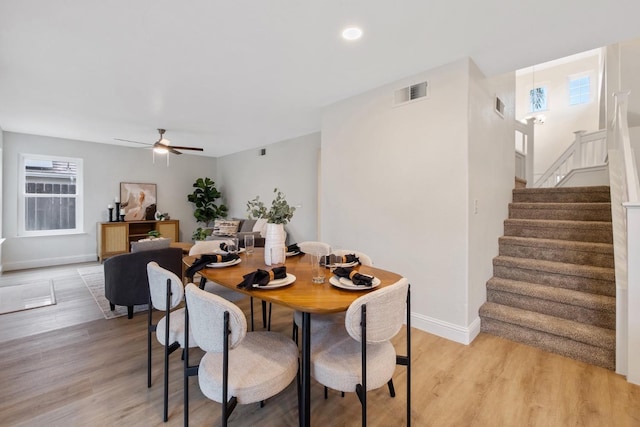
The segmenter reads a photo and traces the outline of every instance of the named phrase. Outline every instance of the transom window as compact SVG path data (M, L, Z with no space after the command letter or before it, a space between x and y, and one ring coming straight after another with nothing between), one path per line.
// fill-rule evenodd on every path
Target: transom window
M19 218L19 226L20 234L25 236L66 234L79 233L83 231L82 198L82 159L22 154L20 158L20 190L21 198Z
M547 89L544 85L540 87L536 87L530 90L529 96L530 100L530 112L544 111L548 109Z
M588 103L590 102L590 80L589 76L584 76L579 78L573 78L569 80L569 105L576 105Z

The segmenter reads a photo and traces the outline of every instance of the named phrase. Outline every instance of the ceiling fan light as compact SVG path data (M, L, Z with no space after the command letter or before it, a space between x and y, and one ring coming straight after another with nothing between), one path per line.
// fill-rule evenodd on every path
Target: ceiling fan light
M154 152L160 154L167 154L168 152L168 150L169 149L157 146L153 148L153 150Z

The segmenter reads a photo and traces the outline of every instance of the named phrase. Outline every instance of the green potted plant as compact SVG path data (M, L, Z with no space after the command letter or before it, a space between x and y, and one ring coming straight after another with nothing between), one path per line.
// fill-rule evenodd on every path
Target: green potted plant
M195 205L194 216L198 222L202 223L207 227L211 227L216 218L225 218L228 212L228 208L222 203L216 205L216 200L220 199L222 195L215 186L215 182L206 176L205 178L198 178L193 185L194 189L192 193L188 195L188 201ZM199 232L197 229L194 235ZM209 235L212 233L209 230Z
M278 188L274 188L275 196L268 211L258 195L247 203L247 211L250 218L265 218L267 221L267 225L265 237L265 263L271 266L271 256L270 252L272 247L276 247L285 246L285 238L284 225L290 221L295 211L295 207L289 205L284 194Z
M147 235L152 239L159 238L161 234L160 233L158 230L152 230L148 232L147 231Z
M194 232L192 235L192 239L195 241L200 241L204 240L211 235L213 230L210 228L206 228L198 227Z

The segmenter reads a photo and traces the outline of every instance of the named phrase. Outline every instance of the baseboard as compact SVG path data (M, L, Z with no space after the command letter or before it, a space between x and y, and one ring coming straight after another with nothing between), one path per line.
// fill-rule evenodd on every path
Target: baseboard
M19 261L9 262L5 262L2 266L4 271L20 270L34 268L46 267L60 265L89 262L93 262L97 261L97 253L88 254L64 257Z
M464 327L457 325L442 321L441 320L418 314L412 313L411 318L412 326L423 331L448 339L452 341L467 345L471 343L477 336L480 332L480 319L478 316L468 327Z

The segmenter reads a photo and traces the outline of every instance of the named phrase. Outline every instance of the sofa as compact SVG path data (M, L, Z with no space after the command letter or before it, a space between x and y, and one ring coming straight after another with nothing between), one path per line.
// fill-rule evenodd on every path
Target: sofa
M127 306L129 319L133 318L133 306L138 305L149 304L149 290L147 272L147 264L152 261L156 261L160 266L175 273L178 277L182 277L182 249L168 247L161 249L153 249L117 255L106 259L104 263L105 285L105 296L109 302L111 310L115 310L115 305Z
M264 221L253 219L246 219L235 218L228 220L224 219L215 221L212 235L208 236L205 240L224 240L230 237L238 237L240 246L244 247L244 235L254 235L255 243L255 247L264 247L265 240L261 233L262 224L264 224Z

